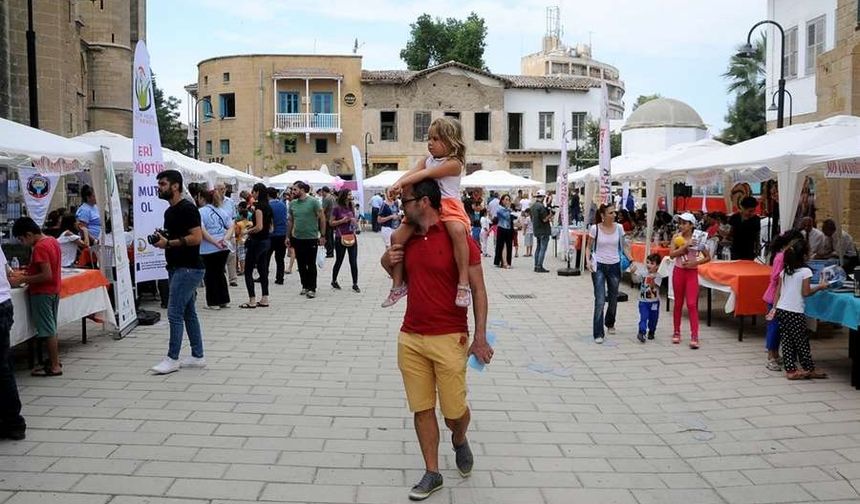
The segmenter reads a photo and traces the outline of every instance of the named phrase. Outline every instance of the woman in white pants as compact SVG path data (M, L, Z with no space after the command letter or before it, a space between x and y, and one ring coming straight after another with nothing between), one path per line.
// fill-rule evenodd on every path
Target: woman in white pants
M399 226L401 218L399 205L395 200L393 191L387 190L384 202L380 209L377 221L381 227L381 231L386 250L391 246L391 236L394 230Z

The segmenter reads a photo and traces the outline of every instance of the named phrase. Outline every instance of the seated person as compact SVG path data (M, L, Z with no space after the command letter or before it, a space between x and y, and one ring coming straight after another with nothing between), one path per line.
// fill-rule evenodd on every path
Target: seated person
M817 259L838 258L842 253L842 266L846 272L851 273L858 264L858 252L853 238L843 229L838 237L836 234L836 225L834 219L826 219L822 225L822 232L825 237L817 253L812 258Z
M77 223L75 215L67 215L62 218L59 228L60 233L57 239L60 246L61 256L61 266L65 268L74 267L79 251L87 246L87 243L78 233Z

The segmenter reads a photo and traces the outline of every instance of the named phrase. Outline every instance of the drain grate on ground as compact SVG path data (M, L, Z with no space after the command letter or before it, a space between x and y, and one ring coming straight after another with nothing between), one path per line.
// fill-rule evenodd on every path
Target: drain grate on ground
M518 300L531 299L535 299L535 295L531 294L507 294L504 296L508 299Z

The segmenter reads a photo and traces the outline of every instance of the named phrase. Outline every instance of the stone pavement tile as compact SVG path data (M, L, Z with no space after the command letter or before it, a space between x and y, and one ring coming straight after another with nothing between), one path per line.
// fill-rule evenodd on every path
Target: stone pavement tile
M201 448L193 458L194 462L212 462L235 463L266 464L273 464L277 459L280 452L270 450L266 451L260 450L228 449L210 448Z
M776 440L798 437L805 437L804 433L796 427L792 426L785 426L787 427L760 428L733 430L728 433L731 437L739 441L753 441Z
M226 412L233 411L236 406L236 403L225 402L193 401L169 401L163 407L163 409L189 411L215 411Z
M808 451L830 449L839 449L860 446L860 440L856 440L847 436L838 435L834 436L820 436L791 439L786 439L781 441L782 444L792 451Z
M587 488L616 488L666 488L666 486L660 478L656 474L636 473L588 473L580 472L577 475L583 486Z
M574 472L534 472L512 471L492 471L492 478L493 486L497 488L556 488L560 487L569 488L581 488L582 485Z
M484 450L487 455L500 456L523 457L557 457L563 454L558 445L550 444L536 444L502 443L484 443Z
M840 455L848 460L855 462L860 462L860 447L854 448L840 449L836 450Z
M214 436L235 437L241 436L246 437L255 436L273 438L279 437L284 438L289 437L294 429L292 426L276 425L259 425L237 424L223 424L218 426L214 432Z
M832 472L836 472L844 478L851 479L860 479L860 463L846 463L844 464L837 464L827 468Z
M692 444L686 443L681 443L679 444L670 444L671 448L681 457L686 459L687 458L702 457L715 456L718 454L705 443Z
M212 434L214 430L218 427L218 424L212 423L191 422L189 421L175 422L152 420L146 420L137 431L142 432L153 432L173 434Z
M106 444L129 445L160 445L168 438L169 434L159 433L129 432L103 431L91 432L84 442L89 443Z
M767 440L765 441L722 442L712 442L708 445L721 456L734 455L768 454L788 451L781 443L774 440Z
M154 446L133 445L129 446L121 446L109 456L113 459L157 460L165 461L189 461L193 459L198 452L198 448L167 446Z
M35 503L44 504L105 504L111 499L111 495L81 494L77 494L66 492L59 493L47 492L19 492L5 502L0 494L0 502L7 504L31 504Z
M115 418L122 419L153 420L160 420L181 421L186 419L190 414L188 411L174 410L137 408L126 408L119 412Z
M779 484L777 485L764 485L744 487L728 487L718 488L717 491L729 504L758 504L781 503L796 502L810 499L811 495L803 489L800 485L794 484Z
M829 450L823 450L819 451L808 451L804 452L800 455L794 452L766 455L765 460L775 467L800 467L816 465L823 466L846 463L846 458L840 455L837 451Z
M80 474L53 474L29 472L0 472L0 490L9 490L60 491L69 490L84 476Z
M856 434L860 433L860 421L831 421L826 423L803 425L799 426L799 429L803 431L806 435L813 436L833 435L844 434Z
M571 419L568 423L547 422L546 425L551 432L568 432L591 433L618 433L618 429L614 425L610 424L593 423L589 424L580 424Z
M803 483L801 486L818 500L825 501L840 499L852 500L856 503L860 498L860 494L849 482L843 481L834 481L830 482Z
M249 437L242 450L271 450L294 451L321 451L325 440L321 439L287 438L279 438Z
M271 483L266 485L258 499L262 501L327 503L338 504L355 502L357 487L353 486L337 485L282 484L278 483Z
M678 458L672 459L644 459L622 458L618 459L610 458L606 460L613 467L616 472L623 473L668 473L693 472L692 468L683 460Z
M397 454L404 453L403 443L398 441L379 441L357 440L324 440L324 451L328 452L345 453L388 453Z
M113 417L122 410L118 408L85 407L83 406L59 406L51 409L46 416L70 417L77 418L90 418L94 419L99 418L108 419Z
M140 467L135 474L139 476L150 476L173 477L181 476L188 478L215 479L223 477L229 466L228 464L209 463L199 462L176 462L159 460L155 461L139 462ZM240 478L226 478L229 479L242 479Z
M277 465L316 467L354 468L361 467L362 455L355 453L317 453L309 452L305 453L295 452L282 452L278 460ZM397 456L396 454L390 456Z
M596 503L605 504L638 504L631 491L624 489L608 489L584 488L582 489L543 489L541 492L545 499L546 504ZM518 502L541 502L537 501L523 500Z
M184 434L172 434L162 444L168 446L180 446L206 448L216 448L237 449L242 447L246 441L246 437L230 436L220 436L216 435L210 436L203 436Z
M678 456L669 446L657 446L647 445L645 446L635 446L636 450L640 453L643 458L659 459L664 458L674 458Z
M532 469L538 472L561 472L561 471L574 473L581 472L611 472L614 470L606 460L601 458L562 458L537 457L529 459Z
M402 504L408 501L407 496L409 488L405 487L377 486L359 486L355 502L362 504ZM433 504L451 504L451 498L450 489L447 479L445 485L442 489L434 493L432 497L429 501Z
M751 470L743 470L742 473L756 485L767 484L790 483L799 483L829 481L833 481L833 478L818 468L814 467L798 467L794 468L759 469Z
M119 460L90 458L66 457L59 460L45 471L49 472L94 474L105 474L132 475L143 462L132 460Z
M706 457L689 459L688 462L697 472L734 470L753 469L765 469L771 467L762 456L748 455L742 455L740 456Z
M617 445L608 445L604 446L592 445L562 445L561 450L563 455L569 457L575 457L596 458L601 457L624 458L641 458L640 454L633 446ZM543 456L555 456L553 455L540 455Z
M28 429L60 429L69 422L73 420L72 418L64 417L33 416L30 412L28 407L24 406L22 413L26 418Z
M475 488L451 487L450 490L453 504L513 504L532 503L539 504L545 502L539 489L535 488L530 489L520 488ZM565 489L566 492L571 489Z
M46 469L58 460L58 458L52 457L44 457L17 455L0 455L0 467L4 471L40 472Z
M163 495L174 479L170 478L141 476L100 475L87 475L74 487L74 491L96 493L143 495L149 495L158 496Z
M41 443L36 447L29 451L28 455L34 455L56 457L75 457L98 458L104 458L108 456L119 447L113 444L85 444L63 443Z
M10 492L0 491L0 503L4 503L5 502L13 495L12 492Z
M705 504L724 504L723 500L714 490L708 489L668 489L638 490L632 491L639 504L684 504L688 503Z
M332 425L333 417L327 416L301 415L293 415L265 414L260 423L264 425L291 426L297 426L301 425L305 426L318 427ZM400 414L396 415L397 419L402 416L402 410L398 410Z
M551 433L537 432L518 432L511 442L520 442L526 444L550 444L554 443L575 444L588 444L592 443L592 439L588 434L580 433L559 433L555 432ZM470 436L477 440L477 436Z
M741 471L733 470L731 471L717 471L701 472L700 476L706 480L712 487L748 486L753 484Z
M314 479L314 484L333 485L360 485L401 486L405 485L404 474L403 470L381 469L351 469L319 468Z
M230 499L253 500L257 499L265 483L260 482L205 479L188 479L183 478L175 480L165 495L172 497L184 497L210 499Z
M108 419L104 418L76 418L69 422L63 426L63 430L115 431L124 432L132 432L138 429L143 422L140 420Z
M209 500L168 498L160 497L144 497L138 496L118 495L111 500L109 504L210 504Z
M232 464L222 478L233 480L243 480L288 483L312 483L316 474L318 469L314 467L284 466L270 465L243 464Z
M328 427L297 426L293 428L290 436L296 438L309 439L368 439L368 429ZM412 434L414 437L414 430Z

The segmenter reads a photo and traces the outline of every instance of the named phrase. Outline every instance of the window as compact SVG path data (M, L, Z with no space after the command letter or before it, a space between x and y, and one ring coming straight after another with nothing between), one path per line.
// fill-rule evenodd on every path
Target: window
M482 169L482 163L478 162L473 162L475 163L467 163L466 166L466 175L469 175L473 173Z
M460 112L446 112L445 111L444 116L453 118L458 120L459 121L461 116Z
M539 112L539 132L538 139L553 139L553 132L554 112Z
M315 153L320 154L327 153L327 149L328 141L326 138L319 138L315 140Z
M545 183L552 183L556 182L557 178L558 170L558 165L546 165L545 178Z
M414 117L414 136L413 138L415 142L420 142L427 141L431 122L431 112L415 112Z
M220 154L223 155L229 155L230 153L230 140L228 139L221 139L220 142Z
M380 111L380 139L383 141L397 141L397 135L396 112L392 111Z
M213 151L213 145L211 140L207 140L205 143L205 154L208 155L212 155Z
M807 23L806 54L806 63L805 65L806 75L811 75L815 73L817 55L821 54L824 50L825 40L825 17L822 16Z
M511 161L509 164L509 171L513 174L523 177L528 178L532 178L532 171L533 161Z
M312 98L312 112L315 114L329 114L333 113L333 94L329 92L319 92L317 93L313 93Z
M297 153L297 138L294 137L290 138L284 138L284 153Z
M486 112L479 112L474 114L475 125L474 138L475 141L490 141L490 113Z
M203 82L204 86L208 85L208 76L204 76L203 78Z
M785 42L786 46L785 51L785 56L783 62L785 73L785 78L789 79L797 77L798 43L798 30L796 26L787 30L785 34Z
M211 120L214 116L212 105L211 96L205 96L201 102L202 108L202 121L207 122Z
M235 117L235 93L227 93L219 95L220 111L220 116L222 119L227 118L231 118Z
M508 149L520 149L522 145L522 140L521 136L522 128L522 113L508 113Z
M224 72L222 75L222 81L225 83L229 83L230 81L230 73L228 72Z
M583 139L585 136L585 127L586 123L587 113L583 112L573 112L571 119L571 125L572 137L576 139Z
M278 113L294 114L300 112L299 105L299 92L278 92Z

